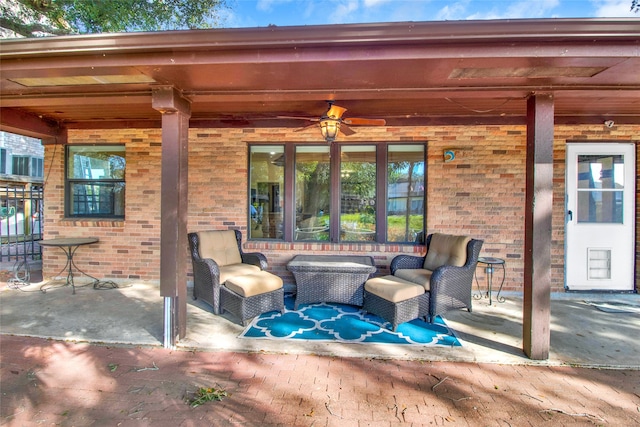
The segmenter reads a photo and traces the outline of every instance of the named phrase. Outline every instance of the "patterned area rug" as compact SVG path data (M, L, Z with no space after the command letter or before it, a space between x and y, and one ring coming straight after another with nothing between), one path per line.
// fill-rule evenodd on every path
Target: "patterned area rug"
M285 314L273 312L256 317L239 336L243 338L255 338L281 340L307 340L358 343L396 344L430 346L461 346L460 342L439 316L433 325L421 320L415 320L399 325L396 332L385 329L390 325L379 317L365 312L356 307L342 304L321 303L301 305L298 310L293 310L294 302L293 296L287 295L285 299Z

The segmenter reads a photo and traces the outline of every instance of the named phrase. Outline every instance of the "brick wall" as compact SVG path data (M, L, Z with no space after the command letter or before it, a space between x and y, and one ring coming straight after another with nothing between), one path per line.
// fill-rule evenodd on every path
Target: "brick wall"
M86 130L70 132L69 143L122 143L126 145L127 166L126 175L126 220L108 220L64 219L64 146L46 146L46 161L48 178L45 187L44 229L46 238L65 237L99 237L99 243L78 249L74 258L76 265L89 274L99 278L159 280L160 240L160 195L161 129L147 130ZM55 276L65 264L66 258L60 249L46 248L43 255L43 273L45 277Z
M449 126L360 128L347 141L378 142L416 141L428 143L427 231L467 234L485 241L482 254L504 258L508 262L505 289L522 291L523 277L525 162L526 126L491 126ZM101 239L97 245L79 249L76 261L91 274L102 277L159 280L160 176L161 130L128 130L70 131L69 143L121 142L127 145L126 221L73 221L63 219L63 178L64 152L61 147L47 146L45 165L51 164L45 199L45 228L47 237L66 236L96 236ZM320 142L319 131L314 128L301 132L293 132L289 129L190 129L188 231L237 228L246 236L247 218L247 144L253 142ZM578 127L556 126L554 146L554 192L552 270L552 291L562 291L564 284L564 167L565 145L566 141L631 141L640 134L640 126L617 126L612 129L594 125ZM290 258L299 253L340 253L369 254L373 256L381 274L387 273L390 260L399 253L421 253L422 247L396 245L245 242L245 252L259 251L268 256L271 271L283 277L286 282L294 282L285 265ZM45 276L53 274L64 265L64 257L49 248L44 257ZM445 149L455 150L456 160L446 164L442 157ZM479 268L479 280L482 285L484 279Z

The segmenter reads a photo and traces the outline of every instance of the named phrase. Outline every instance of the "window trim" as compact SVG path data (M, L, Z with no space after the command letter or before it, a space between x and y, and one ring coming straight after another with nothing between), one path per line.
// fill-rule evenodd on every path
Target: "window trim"
M340 191L332 191L330 202L331 215L329 229L329 242L316 241L318 243L341 244L388 244L413 246L423 244L419 242L388 242L387 237L387 205L388 187L387 179L388 157L388 147L395 145L415 145L424 147L424 198L423 229L426 230L427 212L426 202L427 198L427 171L428 167L427 158L427 141L404 141L384 142L360 141L358 142L332 142L330 149L331 159L340 159L340 148L344 146L371 145L376 146L376 241L365 242L340 241L340 219L341 195ZM283 239L271 238L252 238L247 240L254 241L300 243L310 243L294 240L295 206L295 160L296 147L303 145L307 146L314 145L321 146L322 143L297 142L293 143L285 143L264 142L262 143L248 143L247 170L251 171L251 150L253 146L270 145L284 146L285 163L284 161L283 235ZM331 188L340 188L340 161L334 161L330 163L331 173L330 182ZM248 182L246 202L248 208L251 199L250 194L251 183ZM250 224L250 214L248 209L248 219Z

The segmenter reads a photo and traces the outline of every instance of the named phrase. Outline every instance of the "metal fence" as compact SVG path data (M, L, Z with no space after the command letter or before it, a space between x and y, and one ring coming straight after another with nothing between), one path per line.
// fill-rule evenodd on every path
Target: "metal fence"
M42 238L43 224L43 186L36 184L15 184L8 185L0 185L0 262L12 262L40 260L42 255L41 247L37 242Z

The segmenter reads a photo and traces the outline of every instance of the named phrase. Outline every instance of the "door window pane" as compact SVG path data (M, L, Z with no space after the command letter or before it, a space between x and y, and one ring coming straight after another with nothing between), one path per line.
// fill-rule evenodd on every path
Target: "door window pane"
M304 240L329 241L330 200L331 191L330 184L330 152L328 146L298 146L296 149L295 170L295 227L294 240Z
M425 169L425 153L423 145L389 145L388 150L387 175L387 242L414 242L419 236L423 236L424 225Z
M269 239L283 239L283 217L284 173L284 146L252 146L250 153L250 173L249 228L249 239L256 239L264 238Z
M578 222L587 223L623 223L624 163L623 155L578 155L578 191L577 198Z
M340 180L341 198L340 235L341 241L376 241L376 146L342 146L340 153Z

